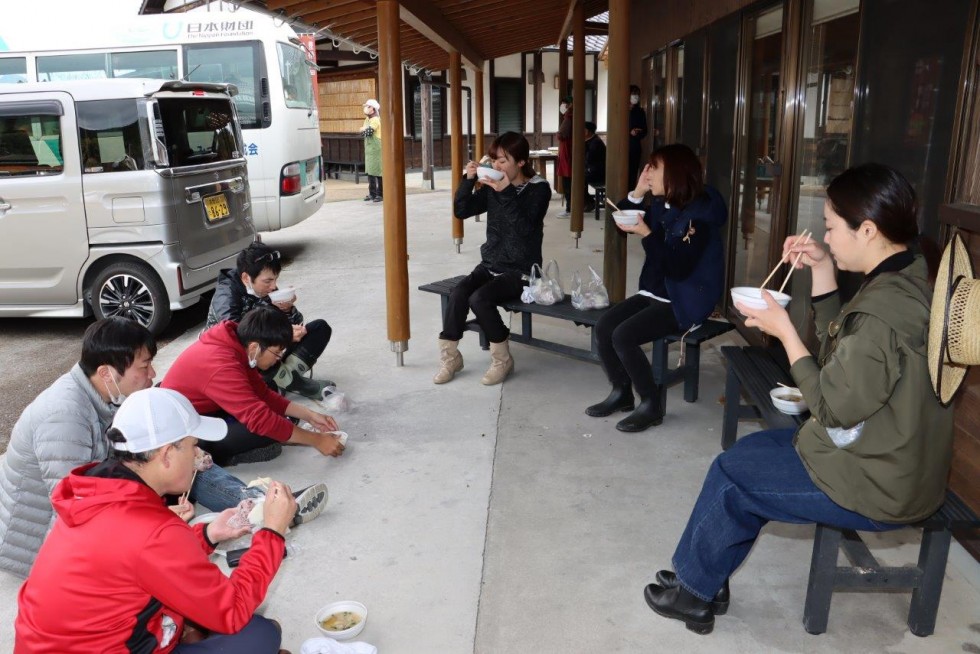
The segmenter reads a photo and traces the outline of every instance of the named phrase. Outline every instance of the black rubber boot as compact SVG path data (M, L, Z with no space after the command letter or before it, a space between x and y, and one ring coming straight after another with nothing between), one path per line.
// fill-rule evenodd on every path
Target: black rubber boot
M715 595L711 603L713 613L717 616L726 614L730 603L730 591L729 582L727 579L723 586ZM666 588L671 588L679 586L675 572L667 570L662 570L657 572L656 577L657 583Z
M661 616L683 621L687 629L702 635L710 634L714 626L714 615L711 604L693 595L681 586L666 588L656 584L649 584L644 591L644 597L649 607Z
M617 423L616 429L625 432L638 432L643 431L651 427L660 425L663 421L664 412L660 400L660 391L654 393L653 397L647 398L641 397L641 402L633 412L629 416Z
M632 411L634 408L634 397L630 383L629 384L614 385L606 399L599 403L590 406L586 408L585 413L590 416L595 417L606 417L618 411Z

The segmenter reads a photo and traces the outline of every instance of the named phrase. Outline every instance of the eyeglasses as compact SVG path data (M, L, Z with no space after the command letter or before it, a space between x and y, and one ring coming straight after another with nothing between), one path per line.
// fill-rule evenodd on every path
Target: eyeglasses
M282 361L284 356L285 352L282 348L278 351L272 350L271 348L267 348L266 351L272 354L278 361Z
M277 261L281 258L281 254L278 250L274 250L266 254L260 256L255 259L255 263L260 263Z

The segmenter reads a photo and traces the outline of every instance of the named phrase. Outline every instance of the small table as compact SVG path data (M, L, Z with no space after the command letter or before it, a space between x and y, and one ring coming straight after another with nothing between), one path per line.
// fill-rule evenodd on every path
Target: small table
M556 152L545 150L538 150L529 152L529 159L533 167L543 178L547 179L547 165L549 161L556 161L554 177L553 188L556 192L560 192L558 175L557 174L557 160L558 156Z

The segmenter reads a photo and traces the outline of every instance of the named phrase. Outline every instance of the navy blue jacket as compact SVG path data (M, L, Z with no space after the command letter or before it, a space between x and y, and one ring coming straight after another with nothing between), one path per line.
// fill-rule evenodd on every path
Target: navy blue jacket
M721 296L724 288L724 255L722 230L727 220L727 207L720 193L712 187L704 186L704 193L682 209L666 206L664 197L654 197L643 218L652 232L641 240L646 255L640 275L639 289L670 300L679 327L685 330L694 324L699 324L708 318ZM625 198L619 205L623 209L638 208ZM684 241L690 225L695 230L688 241Z

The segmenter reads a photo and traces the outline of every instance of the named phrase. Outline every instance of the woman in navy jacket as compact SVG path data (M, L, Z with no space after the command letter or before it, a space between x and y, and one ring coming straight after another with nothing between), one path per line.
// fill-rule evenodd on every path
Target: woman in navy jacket
M726 205L718 191L704 184L700 161L690 148L681 144L672 144L655 150L640 175L635 189L618 205L621 209L638 209L648 192L654 196L642 220L633 226L618 225L620 230L639 235L646 255L639 279L639 292L609 309L597 323L595 332L603 368L613 388L606 400L585 409L588 416L605 417L617 411L633 411L615 426L619 431L636 432L661 424L664 412L660 399L660 387L654 380L651 366L640 346L681 330L692 330L708 318L722 294L724 283L724 256L721 232L727 218ZM634 411L634 386L641 401Z

